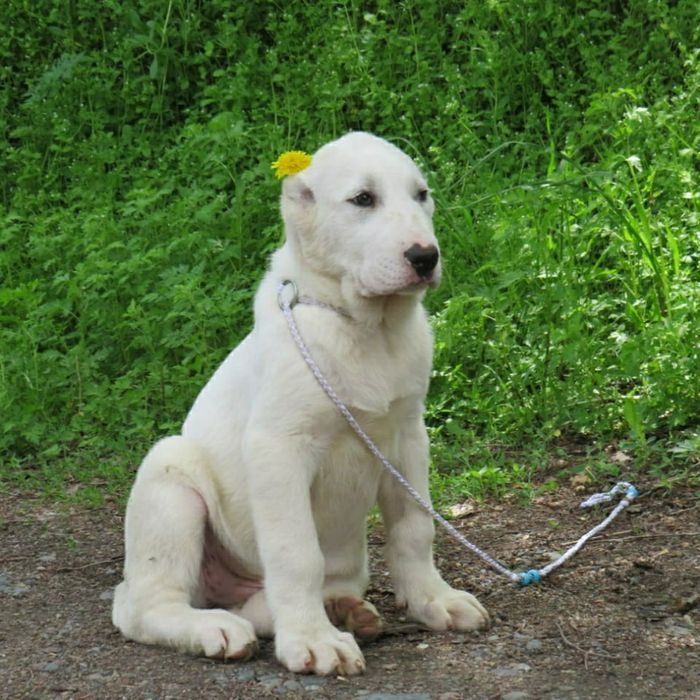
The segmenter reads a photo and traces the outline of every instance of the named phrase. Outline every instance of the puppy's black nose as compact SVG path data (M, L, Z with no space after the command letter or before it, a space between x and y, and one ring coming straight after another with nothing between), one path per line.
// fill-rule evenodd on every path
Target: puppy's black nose
M435 245L423 246L414 243L409 249L404 252L404 256L416 271L420 277L427 278L437 265L439 258L439 252Z

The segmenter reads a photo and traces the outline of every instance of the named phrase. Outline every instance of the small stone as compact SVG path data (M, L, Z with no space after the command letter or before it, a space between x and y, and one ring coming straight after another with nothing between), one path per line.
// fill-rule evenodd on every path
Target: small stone
M57 660L48 662L39 666L39 670L49 673L57 672L61 667L61 662Z
M496 668L494 672L496 676L503 678L508 677L512 677L531 670L531 668L528 664L522 663L518 663L510 666Z
M474 647L471 651L472 655L477 658L482 659L490 657L494 655L494 653L492 649L488 647Z
M367 700L430 700L430 696L426 694L416 694L408 693L410 694L401 693L397 694L385 693L375 693L365 696Z
M695 626L693 621L690 615L685 615L681 617L675 617L666 619L666 624L671 628L677 627L691 629Z
M282 684L282 679L277 676L265 676L258 679L259 684L267 690L273 690L278 687Z
M323 677L312 675L306 676L300 676L298 681L305 689L310 690L320 688L325 682L326 684L327 679Z
M244 682L251 681L255 679L255 670L248 668L238 669L235 675L236 675L237 680Z
M88 674L85 678L89 681L95 683L104 683L108 677L101 673L94 673Z
M230 679L226 673L222 672L214 673L209 675L209 679L213 682L219 685L227 685L230 683Z
M448 508L448 513L452 518L459 519L467 517L474 514L476 511L476 507L473 502L465 501L465 502L453 505Z
M674 598L671 608L674 613L687 613L700 605L700 593L694 591L692 594Z
M625 464L633 459L632 457L626 453L620 450L617 450L611 455L609 459L611 463L618 464Z
M527 652L534 654L541 653L543 648L543 644L540 640L536 639L530 639L525 646Z
M60 638L67 636L72 636L77 626L71 621L66 621L62 626L60 630L58 631L56 636Z
M521 643L524 643L532 639L532 635L530 634L519 632L514 632L513 635L514 640Z
M114 594L114 590L110 588L100 593L99 598L102 601L109 601L113 600Z
M38 557L39 561L43 563L47 563L54 562L56 559L56 555L55 551L50 553L44 554Z
M29 589L29 585L22 583L13 583L4 575L0 574L0 594L6 594L15 597L19 597L25 594Z
M516 690L517 691L511 691L502 695L500 700L527 700L531 697L528 693L524 691L520 691Z
M303 690L303 686L295 680L287 680L280 685L274 688L273 692L278 695L285 695L288 693Z
M29 585L22 583L16 583L14 587L10 594L14 597L18 597L22 596L29 591L30 588Z
M591 479L588 475L584 474L576 474L570 478L570 484L578 490L583 486L587 485L591 483Z

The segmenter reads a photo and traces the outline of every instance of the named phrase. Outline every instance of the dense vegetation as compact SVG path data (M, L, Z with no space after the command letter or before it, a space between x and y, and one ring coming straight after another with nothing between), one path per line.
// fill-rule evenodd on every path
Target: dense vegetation
M638 467L668 474L690 468L700 459L700 291L699 163L700 7L696 0L545 0L320 2L198 0L73 2L8 0L0 12L0 477L61 490L77 480L94 499L111 487L122 493L138 459L155 437L176 430L202 383L251 325L251 295L281 232L270 162L285 148L312 150L348 129L368 129L394 141L421 162L437 195L437 225L447 264L444 286L427 298L436 333L436 362L428 412L440 482L465 491L529 479L537 460L573 445L586 447L595 466L614 471L602 449L620 443Z

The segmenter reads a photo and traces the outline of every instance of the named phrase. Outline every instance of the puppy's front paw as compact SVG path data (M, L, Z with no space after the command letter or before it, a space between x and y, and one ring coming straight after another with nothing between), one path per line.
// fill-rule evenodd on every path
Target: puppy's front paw
M487 627L490 623L489 615L486 610L472 594L445 586L438 594L425 594L409 601L408 608L409 615L432 629L440 631L450 630L463 631L471 631Z
M365 663L364 658L352 635L338 630L329 624L311 626L300 630L277 630L275 639L276 655L279 661L291 671L301 673L315 673L319 675L337 674L342 675L355 675L365 672Z

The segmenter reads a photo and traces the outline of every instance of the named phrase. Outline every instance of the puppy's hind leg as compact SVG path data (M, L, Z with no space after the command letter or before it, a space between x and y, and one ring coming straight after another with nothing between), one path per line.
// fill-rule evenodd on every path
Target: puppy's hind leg
M351 595L343 595L325 599L325 608L331 623L338 627L344 628L353 634L360 644L374 640L383 634L385 627L382 618L374 605L370 602L359 597Z
M256 645L254 630L250 622L227 611L195 609L198 595L208 509L202 493L209 490L205 458L197 447L182 437L161 440L150 452L140 470L129 500L126 517L126 554L124 581L116 588L113 609L113 622L127 638L144 643L162 645L210 657L241 658L250 656Z

